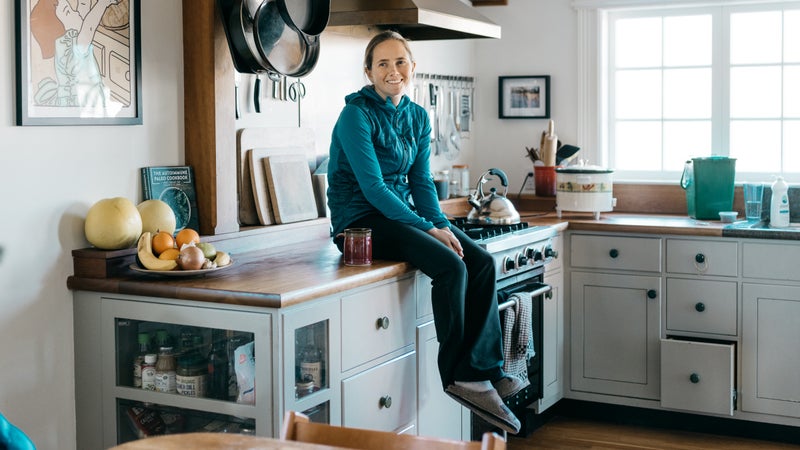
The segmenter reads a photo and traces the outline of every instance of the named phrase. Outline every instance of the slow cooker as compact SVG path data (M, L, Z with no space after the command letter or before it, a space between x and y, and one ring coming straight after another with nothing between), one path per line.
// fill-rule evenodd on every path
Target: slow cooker
M560 219L562 211L592 212L596 221L600 218L600 212L612 211L614 207L612 169L586 165L584 166L570 166L556 168L556 207L557 215Z

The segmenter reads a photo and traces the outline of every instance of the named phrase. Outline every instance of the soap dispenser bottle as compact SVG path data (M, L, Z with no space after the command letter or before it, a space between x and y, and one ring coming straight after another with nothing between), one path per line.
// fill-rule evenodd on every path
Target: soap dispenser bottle
M782 176L778 176L772 186L772 193L770 209L770 226L774 228L781 228L788 227L790 223L790 214L788 194L788 186Z

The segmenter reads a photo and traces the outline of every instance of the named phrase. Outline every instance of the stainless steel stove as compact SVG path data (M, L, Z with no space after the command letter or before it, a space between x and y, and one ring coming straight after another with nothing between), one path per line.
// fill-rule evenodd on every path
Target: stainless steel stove
M535 354L527 363L527 375L530 385L511 398L506 400L506 404L515 412L523 424L523 432L528 429L526 408L543 396L542 364L543 356L543 308L545 297L551 291L551 287L543 283L546 266L559 256L553 245L553 239L557 234L557 229L549 226L530 226L526 223L511 225L500 225L482 226L468 223L465 219L450 220L456 226L461 229L477 243L491 253L495 261L497 282L497 294L502 321L504 310L516 304L512 294L524 292L530 293L532 302L531 321L531 332ZM485 431L497 431L490 425L473 414L472 421L472 437L476 439Z

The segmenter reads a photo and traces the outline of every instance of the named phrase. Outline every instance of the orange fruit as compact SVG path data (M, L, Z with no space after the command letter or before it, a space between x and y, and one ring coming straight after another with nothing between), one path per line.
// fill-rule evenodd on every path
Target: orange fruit
M176 248L168 248L158 256L159 259L166 260L176 260L181 252Z
M184 228L177 233L175 237L177 248L180 249L187 244L195 243L195 244L200 242L200 237L197 231L189 228Z
M160 231L155 234L152 240L152 249L155 255L159 255L165 251L171 249L175 247L175 240L170 232L164 231Z

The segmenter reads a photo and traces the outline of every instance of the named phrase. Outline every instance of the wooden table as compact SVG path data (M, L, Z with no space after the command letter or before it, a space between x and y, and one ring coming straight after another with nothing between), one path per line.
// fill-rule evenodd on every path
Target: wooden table
M129 442L113 447L109 450L183 450L187 449L200 450L224 449L229 450L339 450L343 448L324 445L287 441L271 438L250 436L230 433L187 433L152 437Z

